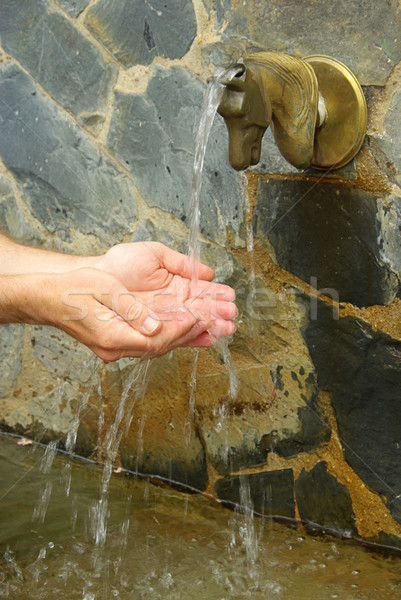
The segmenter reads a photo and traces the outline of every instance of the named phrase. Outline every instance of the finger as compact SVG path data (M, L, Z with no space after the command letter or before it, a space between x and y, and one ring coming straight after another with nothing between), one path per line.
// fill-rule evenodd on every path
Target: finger
M162 355L180 345L182 340L193 339L207 324L196 327L196 320L188 310L180 315L180 319L175 319L163 322L161 330L154 336L145 336L131 328L126 327L124 331L115 329L113 331L109 342L112 347L118 348L120 356L151 358Z
M219 339L223 337L227 337L232 335L235 333L236 327L235 323L233 321L229 321L221 319L216 319L208 329L208 333L214 343Z
M194 339L191 340L184 344L183 343L183 347L199 348L203 348L210 347L214 345L214 342L207 331L202 333Z
M172 348L181 347L187 346L190 342L200 337L204 338L206 337L202 334L206 334L208 330L211 326L211 323L205 320L197 320L194 324L185 334L175 339L172 345Z
M98 300L105 306L110 309L132 327L144 335L149 336L154 336L160 331L162 324L155 314L151 314L146 306L123 286L116 285L112 293L102 295Z
M195 300L191 300L186 303L187 308L201 319L215 320L216 318L228 320L234 319L238 313L238 307L232 302L223 301L212 299L211 300L199 298Z
M198 261L194 262L193 258L175 251L163 245L162 252L162 260L164 265L171 273L179 275L188 279L191 279L196 268L198 277L200 280L210 281L214 278L215 274L214 270L208 266Z
M212 282L198 281L196 286L191 289L191 292L194 297L203 297L207 296L219 299L220 300L235 301L235 290L229 286L225 284L214 283Z
M196 337L182 343L182 346L189 347L210 347L214 345L217 341L223 337L229 337L235 333L235 324L231 322L227 322L223 321L225 322L218 323L208 329L208 330L201 333Z

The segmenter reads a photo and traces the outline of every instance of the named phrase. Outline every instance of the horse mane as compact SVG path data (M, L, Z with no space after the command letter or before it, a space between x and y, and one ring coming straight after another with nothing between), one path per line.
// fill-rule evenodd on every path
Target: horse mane
M255 65L270 72L280 79L290 92L290 95L300 101L297 105L297 120L300 127L308 120L310 112L311 106L317 105L318 95L316 77L312 68L308 63L293 56L285 54L273 52L255 52L244 57L245 64Z

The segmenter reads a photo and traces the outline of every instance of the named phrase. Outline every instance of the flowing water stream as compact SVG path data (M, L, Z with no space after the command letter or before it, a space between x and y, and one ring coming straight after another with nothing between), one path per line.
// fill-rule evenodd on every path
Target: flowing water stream
M188 252L193 264L193 272L191 284L194 291L199 278L197 263L200 259L200 215L199 202L202 183L202 175L208 139L224 88L222 82L226 78L230 79L236 70L232 68L221 68L216 70L208 85L204 98L201 116L196 137L196 142L191 189L189 219ZM238 379L228 346L229 342L226 338L215 339L215 345L221 355L229 376L229 394L232 399L236 398L238 391ZM193 377L196 376L196 361L194 367Z

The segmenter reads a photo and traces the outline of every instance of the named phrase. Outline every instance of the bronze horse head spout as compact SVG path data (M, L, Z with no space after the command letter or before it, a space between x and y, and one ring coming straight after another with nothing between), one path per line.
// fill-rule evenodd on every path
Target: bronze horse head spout
M229 134L229 161L235 170L244 170L250 165L258 164L260 158L262 138L271 121L272 115L270 102L263 97L259 73L252 71L243 64L239 64L229 71L236 73L228 80L223 80L224 89L223 96L218 108L218 112L224 118Z
M366 102L361 88L355 77L347 67L335 59L318 55L301 59L285 54L273 52L260 52L247 55L241 63L236 64L226 71L230 74L222 81L224 87L222 98L218 107L218 113L224 118L229 134L229 162L237 171L259 163L263 135L270 124L278 149L288 162L299 169L305 169L311 166L321 169L339 168L350 161L360 149L365 135L367 120Z
M225 87L218 111L224 118L229 132L229 163L239 171L259 162L262 138L268 126L271 125L274 136L281 153L290 163L299 168L306 168L310 165L313 154L313 142L318 110L318 84L313 69L306 63L292 56L270 52L263 52L247 56L244 60L244 64L238 64L238 72L228 81L222 81Z

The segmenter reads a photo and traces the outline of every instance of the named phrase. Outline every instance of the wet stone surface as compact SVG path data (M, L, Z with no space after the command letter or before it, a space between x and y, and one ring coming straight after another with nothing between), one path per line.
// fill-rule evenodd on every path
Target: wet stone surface
M192 0L177 0L171 4L163 0L154 0L150 3L139 0L121 0L117 3L113 0L98 0L88 11L85 22L89 30L97 37L119 62L128 68L136 64L148 65L158 56L173 59L181 58L189 49L196 35L196 21Z
M305 322L302 332L317 372L318 383L321 388L330 392L338 426L339 435L345 459L361 479L386 499L394 517L401 522L398 496L401 492L401 451L399 429L401 418L401 408L399 397L401 386L401 342L380 331L374 331L368 323L353 317L333 318L333 307L319 300L315 319ZM309 300L300 293L299 300L303 305L309 307Z
M238 379L238 393L235 398L229 397L230 381L218 350L213 352L214 362L207 362L203 354L200 358L196 402L197 418L209 460L218 473L223 474L252 467L265 465L268 452L274 452L284 457L294 456L301 452L309 452L327 443L330 437L330 428L318 405L318 390L315 371L297 326L290 316L291 310L289 297L281 297L265 287L257 279L257 298L250 299L249 293L238 293L238 287L246 284L241 278L241 271L236 271L239 280L231 282L237 290L237 302L239 309L237 334L231 349Z
M134 472L162 477L172 484L187 486L203 492L206 488L208 481L207 467L204 449L196 431L189 407L189 396L190 392L188 382L179 376L181 365L179 356L174 352L149 362L146 378L146 391L144 395L135 396L137 390L133 386L129 392L128 406L132 403L132 418L129 430L123 437L120 448L120 455L122 466ZM182 355L188 354L183 350Z
M68 380L85 384L89 384L94 374L94 354L85 346L81 344L61 330L47 326L35 326L31 326L31 342L35 358L41 362L54 379Z
M236 267L229 281L237 291L236 301L239 311L236 336L230 347L238 379L238 394L234 399L230 395L230 379L224 366L222 356L218 349L211 353L213 360L207 361L204 355L200 355L196 399L197 420L209 460L220 475L252 467L265 465L268 452L274 452L284 457L292 457L301 452L310 452L328 442L331 430L318 405L318 390L315 371L294 317L295 307L287 294L277 294L257 278L252 292L244 272Z
M359 306L390 303L399 292L399 264L386 258L386 250L393 252L400 247L395 240L394 225L387 220L379 221L378 197L358 188L350 188L326 182L317 183L304 181L278 181L262 179L259 184L258 199L255 221L256 234L261 241L271 245L274 251L274 257L278 264L301 278L313 287L323 290L336 301L347 301ZM389 199L388 204L397 206L399 202ZM397 272L392 271L398 267Z
M268 452L273 452L285 457L294 457L300 452L308 452L327 443L330 436L330 428L323 418L316 404L316 386L305 382L310 377L310 373L303 377L293 378L294 370L284 362L278 365L271 364L263 368L257 367L238 372L240 384L238 398L231 400L226 396L227 382L222 375L199 377L199 391L197 395L197 406L201 430L209 460L218 473L224 474L256 466L265 466ZM211 393L215 399L214 406L207 408L207 398Z
M386 156L390 179L400 187L401 185L401 156L399 151L401 142L401 90L398 86L394 92L384 118L383 131L378 135L374 136L375 141Z
M246 492L248 487L253 510L259 514L279 516L291 518L295 518L295 508L293 491L294 479L292 469L285 469L285 470L242 475L223 478L218 480L215 485L216 494L220 500L239 505L243 505L243 500L242 493Z
M208 483L207 468L205 457L200 444L197 440L193 438L193 443L189 445L185 448L185 454L182 448L171 445L168 450L168 455L165 447L162 453L152 451L151 449L147 449L139 455L123 444L121 450L121 458L123 467L131 472L163 479L169 484L183 490L201 492L205 491Z
M295 493L298 507L301 519L310 523L316 523L324 527L350 534L356 534L355 520L353 512L351 499L348 491L346 487L338 482L336 478L327 471L327 464L324 462L319 462L308 472L303 468L295 484Z

